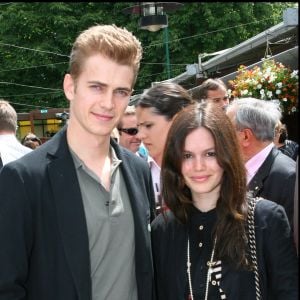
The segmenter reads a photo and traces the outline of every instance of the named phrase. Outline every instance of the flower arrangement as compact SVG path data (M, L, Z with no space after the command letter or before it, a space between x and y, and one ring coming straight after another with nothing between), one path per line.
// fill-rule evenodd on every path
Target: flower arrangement
M283 112L289 114L296 111L298 92L298 70L293 71L282 64L269 59L263 59L262 67L256 66L248 70L246 66L242 65L238 68L238 74L235 79L228 82L230 88L228 91L230 96L237 97L253 97L258 99L271 100L279 100L282 108Z

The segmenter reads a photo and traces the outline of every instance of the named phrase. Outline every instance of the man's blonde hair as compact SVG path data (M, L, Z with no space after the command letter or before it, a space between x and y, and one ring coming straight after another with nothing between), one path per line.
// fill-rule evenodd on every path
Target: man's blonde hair
M134 82L136 81L137 76L140 66L140 61L142 57L142 47L140 41L130 32L125 28L121 28L114 25L99 25L93 26L84 31L78 36L73 45L70 57L69 68L70 73L74 80L76 81L81 72L86 59L91 56L97 54L101 54L120 64L132 67L134 72L135 77Z

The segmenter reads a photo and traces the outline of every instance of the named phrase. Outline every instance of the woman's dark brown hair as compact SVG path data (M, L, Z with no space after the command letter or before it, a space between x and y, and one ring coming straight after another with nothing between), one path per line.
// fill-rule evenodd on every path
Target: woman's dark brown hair
M235 130L231 122L222 109L219 109L208 103L190 105L177 114L169 131L163 157L161 173L162 185L162 196L167 206L181 223L186 223L192 203L191 193L189 189L185 184L181 171L183 155L183 150L187 135L197 128L204 127L211 133L214 139L216 155L218 163L224 171L220 194L217 204L217 221L214 233L217 237L216 253L219 259L226 259L237 265L247 265L246 260L246 246L245 222L247 213L246 204L246 173L243 161L240 152Z

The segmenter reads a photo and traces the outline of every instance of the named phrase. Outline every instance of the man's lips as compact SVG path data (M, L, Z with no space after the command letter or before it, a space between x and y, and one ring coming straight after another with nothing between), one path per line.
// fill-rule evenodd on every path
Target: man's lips
M113 119L113 116L108 114L98 113L92 112L93 116L94 116L98 119L100 120L109 121Z

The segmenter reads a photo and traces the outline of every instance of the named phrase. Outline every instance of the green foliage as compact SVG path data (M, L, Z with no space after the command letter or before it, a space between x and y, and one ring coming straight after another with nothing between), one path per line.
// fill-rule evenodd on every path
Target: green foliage
M23 2L11 2L1 5L0 16L0 97L21 104L14 107L20 112L42 107L64 107L68 105L62 90L62 79L68 68L68 56L76 36L82 31L95 24L115 24L126 28L131 31L141 40L144 50L140 73L135 87L136 93L140 93L153 82L167 79L165 34L163 29L157 32L150 32L138 28L139 15L122 13L123 9L136 5L136 2L35 2L31 3ZM198 63L198 54L219 51L236 45L241 42L282 21L282 13L285 8L295 6L294 2L231 2L227 3L219 2L191 2L183 5L179 10L168 13L169 24L168 31L171 77L175 77L185 71L186 64Z

